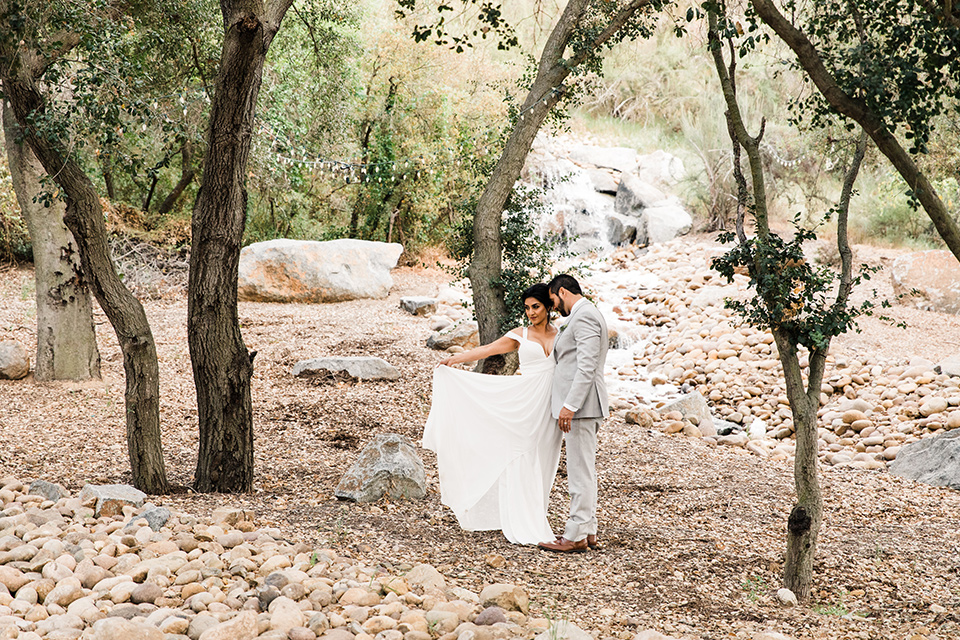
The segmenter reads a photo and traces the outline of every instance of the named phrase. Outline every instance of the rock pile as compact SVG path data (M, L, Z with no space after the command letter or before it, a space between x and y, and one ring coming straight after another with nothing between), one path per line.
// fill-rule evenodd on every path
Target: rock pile
M638 337L647 345L634 353L633 362L617 367L613 374L616 379L695 389L707 399L718 432L701 433L699 419L662 405L650 413L638 397L613 398L612 404L632 422L708 438L717 444L743 447L763 458L786 459L794 455L794 427L773 335L741 324L733 312L723 307L723 298L746 295L747 277L739 276L729 285L708 267L710 258L722 251L721 247L676 241L643 249L620 249L599 265L585 281L594 291L617 280L611 276L622 269L658 276L661 284L640 289L620 286L615 300L608 300L621 327L640 328ZM883 468L896 457L902 446L926 437L960 427L960 378L943 373L948 367L917 358L906 364L872 356L860 359L830 356L821 389L819 418L820 458L827 464L872 469Z
M488 585L478 594L451 584L432 565L402 566L393 574L328 549L316 549L284 540L278 529L256 529L249 512L226 508L215 511L212 525L184 513L170 513L164 524L146 519L145 512L162 507L125 505L117 515L94 517L95 498L63 496L55 501L33 493L18 478L0 478L0 638L7 640L241 640L259 638L266 640L471 640L549 637L550 621L529 616L527 592L515 585Z
M654 244L667 241L690 231L693 220L678 198L668 195L685 175L682 160L663 151L642 155L630 148L598 146L577 142L566 136L541 135L535 140L521 176L522 182L542 192L542 199L547 206L539 221L541 231L558 238L574 252L587 251L631 243Z

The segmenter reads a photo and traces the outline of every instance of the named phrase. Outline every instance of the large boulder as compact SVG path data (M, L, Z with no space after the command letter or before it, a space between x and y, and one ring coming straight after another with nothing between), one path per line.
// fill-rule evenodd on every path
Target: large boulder
M691 230L693 221L689 213L676 201L664 201L654 206L648 207L643 211L646 224L644 229L646 237L642 236L638 227L638 242L642 244L655 244L667 242L687 233Z
M373 502L387 494L391 499L412 498L419 499L424 497L426 493L425 473L423 463L410 440L399 434L379 434L362 451L359 459L343 477L335 490L335 496L339 499L361 502Z
M364 380L397 380L400 376L399 371L388 362L378 357L327 357L325 358L314 358L298 362L293 369L293 375L299 377L306 377L343 372L353 378Z
M960 312L960 264L950 251L944 250L930 250L901 255L894 261L890 271L895 295L906 295L919 308L954 314Z
M607 238L610 244L618 246L630 243L636 238L638 222L636 218L621 215L614 213L606 217L607 227Z
M132 506L137 508L142 507L146 499L146 494L132 486L119 484L103 485L95 485L87 484L82 489L79 495L81 502L85 504L95 502L95 517L121 515L123 506Z
M631 173L623 173L620 183L616 193L615 204L615 211L621 215L640 216L645 209L665 200L666 196L660 189L642 180L637 176Z
M4 341L0 343L0 379L4 379L17 380L26 377L29 372L30 366L29 357L24 347L15 341Z
M960 490L960 430L953 430L942 434L917 441L902 447L893 462L889 465L888 470L892 474L935 486L942 486Z
M601 169L586 169L585 171L596 192L612 195L616 195L618 188L618 182L614 177L610 171Z
M249 245L241 251L239 269L238 294L239 300L274 302L336 302L361 298L384 298L394 283L389 271L394 268L403 250L402 245L350 239L342 239L324 242L279 239Z
M479 345L479 341L478 324L473 321L465 321L456 324L448 329L434 333L427 339L426 347L437 350L446 350L453 346L457 346L467 349L471 349Z
M704 436L711 436L716 435L717 430L708 404L703 395L696 391L685 395L659 409L662 416L674 411L679 411L684 417L697 426Z
M935 372L945 374L952 377L956 377L960 376L960 355L951 355L941 360L935 367Z
M676 185L685 177L686 173L682 160L675 156L661 149L649 154L641 155L637 157L638 164L634 172L643 180L650 183L668 188Z

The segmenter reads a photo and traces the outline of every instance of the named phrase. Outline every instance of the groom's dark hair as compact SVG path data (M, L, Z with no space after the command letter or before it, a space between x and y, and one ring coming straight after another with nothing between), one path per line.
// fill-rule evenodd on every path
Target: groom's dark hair
M548 286L550 292L556 295L562 287L571 293L577 295L582 295L582 290L577 280L572 276L568 274L560 274L553 278L550 282Z

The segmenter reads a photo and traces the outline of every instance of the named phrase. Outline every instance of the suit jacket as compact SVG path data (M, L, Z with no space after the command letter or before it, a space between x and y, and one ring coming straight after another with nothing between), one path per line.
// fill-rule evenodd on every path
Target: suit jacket
M586 301L573 310L566 325L556 339L553 354L556 360L551 399L551 409L554 417L558 417L564 404L577 409L574 419L607 417L609 413L609 402L604 380L604 369L608 346L607 326L599 310L590 301Z

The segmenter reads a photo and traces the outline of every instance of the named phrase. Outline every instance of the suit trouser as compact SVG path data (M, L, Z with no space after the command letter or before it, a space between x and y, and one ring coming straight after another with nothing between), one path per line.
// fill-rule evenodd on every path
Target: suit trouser
M571 431L565 434L567 478L570 497L570 513L565 526L563 537L572 541L578 541L597 533L597 480L596 467L597 433L603 418L572 419Z

